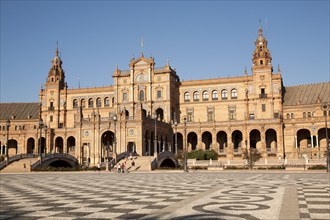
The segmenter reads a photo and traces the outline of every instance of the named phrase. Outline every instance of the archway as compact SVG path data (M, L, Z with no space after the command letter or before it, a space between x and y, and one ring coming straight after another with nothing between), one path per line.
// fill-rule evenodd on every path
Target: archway
M212 144L212 134L209 132L207 131L203 133L202 136L202 141L205 147L205 150L209 150L213 147L211 146Z
M75 144L76 146L75 142L76 142L74 137L72 136L70 136L67 140L67 150L68 152L66 153L73 154L74 154L75 150Z
M311 147L311 134L309 130L305 129L300 129L299 131L298 129L297 136L297 142L298 146L297 147L301 149L302 148L307 148Z
M225 151L226 146L227 148L228 143L227 136L226 132L223 131L219 131L217 134L217 142L219 147L219 151L220 153L224 153Z
M242 147L242 132L238 130L235 130L232 134L232 141L234 149L234 152L238 152L238 149Z
M190 132L187 137L188 141L187 140L188 144L188 152L190 148L191 151L192 150L196 150L198 142L197 135L195 132Z
M168 159L163 160L163 161L160 165L161 168L175 168L176 167L175 164L172 159L166 158Z
M267 151L269 151L276 150L277 148L277 135L275 130L273 129L268 129L266 132L266 147Z
M29 138L27 141L27 154L31 154L35 153L35 142L34 138Z
M107 159L111 157L110 154L113 150L114 133L111 131L107 131L103 133L101 137L101 160L102 162Z
M150 138L149 132L150 131L146 130L144 136L144 151L143 149L144 155L149 156L151 155L151 144L152 140Z
M181 151L183 150L183 136L182 134L178 132L177 135L177 150L178 152ZM178 153L176 152L175 151L175 134L173 134L173 152L176 153Z
M43 137L41 137L41 141L40 143L40 138L38 139L38 153L40 148L39 147L40 145L41 147L41 153L45 153L46 151L46 139Z
M146 118L147 114L147 111L144 109L142 109L142 117L143 119Z
M8 156L12 156L17 154L17 141L13 139L9 139L11 140L8 140Z
M157 117L160 121L163 121L164 117L164 113L162 108L158 108L156 111Z
M63 153L63 138L61 137L57 137L55 140L55 152L58 153Z
M249 137L250 141L250 148L260 149L261 148L260 143L261 145L261 135L259 130L255 129L253 129L250 133Z
M326 149L326 128L322 128L318 130L318 135L319 147L322 148ZM330 130L328 127L328 131L327 129L329 143L330 145Z

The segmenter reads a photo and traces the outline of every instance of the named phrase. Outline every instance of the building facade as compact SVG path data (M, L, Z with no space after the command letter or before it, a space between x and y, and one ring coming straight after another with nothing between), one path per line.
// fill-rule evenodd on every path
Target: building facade
M213 149L219 153L219 159L234 160L242 160L243 148L257 148L264 158L324 158L326 154L326 128L325 119L330 116L330 82L315 84L284 87L280 68L273 72L272 59L267 40L264 36L260 26L252 57L252 75L248 74L246 70L240 77L180 81L175 69L168 64L163 67L156 67L154 57L146 58L141 54L140 58L130 60L128 71L116 68L113 74L114 84L107 87L68 89L65 79L65 74L57 49L49 70L47 80L39 93L40 103L2 103L0 116L1 154L6 155L6 145L8 137L8 156L23 153L50 153L59 152L74 155L81 163L96 164L122 152L133 151L142 156L154 155L162 151L181 152L186 142L188 151L199 149ZM9 119L10 126L5 125ZM323 109L323 105L329 106Z

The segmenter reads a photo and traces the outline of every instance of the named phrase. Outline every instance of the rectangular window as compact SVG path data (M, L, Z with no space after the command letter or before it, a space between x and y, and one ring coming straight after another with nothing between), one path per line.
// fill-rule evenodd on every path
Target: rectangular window
M236 106L228 106L229 121L230 120L236 120Z
M262 104L262 112L265 112L266 110L266 104Z
M127 101L127 93L123 93L123 101Z
M50 116L50 122L53 122L53 116Z
M157 98L161 98L162 97L161 92L159 89L157 92Z
M249 114L249 118L250 120L254 120L255 118L254 113L250 113L252 114Z
M194 112L193 108L189 108L188 110L187 108L187 121L189 122L193 122L193 116Z
M207 120L210 122L214 120L214 112L212 111L208 111Z

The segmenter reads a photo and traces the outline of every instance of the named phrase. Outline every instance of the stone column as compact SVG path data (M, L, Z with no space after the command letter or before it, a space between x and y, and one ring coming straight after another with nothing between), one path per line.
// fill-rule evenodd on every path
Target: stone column
M313 139L314 135L312 135L311 138L311 147L314 148L314 137Z
M295 140L295 148L298 148L297 137L298 136L294 136Z

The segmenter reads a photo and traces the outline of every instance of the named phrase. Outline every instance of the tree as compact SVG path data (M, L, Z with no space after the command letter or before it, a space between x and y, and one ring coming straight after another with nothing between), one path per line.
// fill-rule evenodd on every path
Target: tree
M262 159L262 156L260 152L255 148L250 148L250 150L246 148L243 151L243 158L247 160L247 164L249 168L249 169L253 169L253 168L255 164L255 162L257 162L261 157Z

